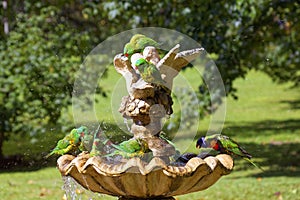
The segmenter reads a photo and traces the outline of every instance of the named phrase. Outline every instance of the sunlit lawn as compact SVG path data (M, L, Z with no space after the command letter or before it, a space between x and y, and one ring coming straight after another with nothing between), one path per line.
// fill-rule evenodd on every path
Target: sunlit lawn
M176 197L180 199L208 200L213 199L223 200L260 199L272 199L276 200L295 199L299 198L300 192L300 113L300 89L289 89L288 84L276 85L266 75L255 72L251 72L245 79L240 79L234 82L238 89L238 101L227 97L227 113L224 128L224 133L239 141L247 150L253 154L254 160L264 168L267 172L262 172L240 159L235 159L235 169L231 174L221 178L215 185L204 191ZM12 172L0 172L0 195L1 199L13 200L18 199L61 199L64 193L62 189L63 182L59 173L55 167L48 167L37 170L29 171L16 170ZM126 94L124 82L118 74L110 69L108 77L102 83L108 91L113 91L112 96L109 92L108 98L101 98L96 107L98 120L104 120L110 123L114 123L116 117L121 125L122 120L117 112L121 97ZM4 154L24 153L29 154L33 152L45 151L52 148L58 136L47 135L41 145L33 144L25 145L19 137L14 141L5 143ZM199 135L205 134L209 123L209 117L202 121L198 131L194 132L180 133L184 136L176 139L176 145L185 146L187 150L196 152L194 138L195 134ZM197 86L196 78L189 69L185 74L189 74L189 79ZM117 199L103 195L100 199ZM82 198L85 199L90 198L90 192ZM120 83L115 86L122 89L114 90L115 83ZM115 100L110 102L111 96ZM110 115L112 111L116 114Z

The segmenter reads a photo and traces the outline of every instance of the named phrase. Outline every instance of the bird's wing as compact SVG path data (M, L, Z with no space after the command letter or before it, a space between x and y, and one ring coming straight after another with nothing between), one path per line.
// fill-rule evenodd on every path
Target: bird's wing
M63 139L59 140L56 147L54 148L57 149L63 149L68 147L71 143L71 141L66 139Z
M146 46L152 46L157 47L159 46L157 42L150 38L146 37L144 38L139 38L136 42L136 48L143 50Z
M132 44L136 43L139 39L144 38L146 38L146 36L141 34L136 34L131 37L133 38L131 38L129 43L133 43Z
M138 141L134 139L135 140L129 140L126 144L126 148L127 152L133 153L134 152L141 149L141 147Z
M122 146L114 144L111 144L111 146L121 151L125 151L125 150Z
M221 141L221 142L223 146L224 147L230 149L237 148L239 147L238 143L226 136L223 136L223 134L219 140Z
M233 152L232 153L240 156L243 157L251 158L252 156L247 152L236 142L230 138L226 136L222 136L221 143L222 141L222 146L229 151Z

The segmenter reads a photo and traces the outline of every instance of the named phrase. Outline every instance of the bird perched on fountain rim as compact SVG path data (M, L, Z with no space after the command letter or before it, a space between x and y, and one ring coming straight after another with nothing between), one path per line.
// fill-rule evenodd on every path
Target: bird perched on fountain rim
M251 160L249 160L253 157L236 142L227 136L218 134L215 134L204 137L202 137L197 140L196 147L199 148L203 147L204 148L211 148L216 151L218 152L227 154L232 155L236 155L241 157L256 167L264 171L261 167L256 164Z
M73 150L77 150L79 147L81 143L81 137L83 137L88 134L88 130L87 127L83 126L80 127L75 129L74 129L62 139L58 141L56 147L44 158L47 158L54 154L62 155L67 153Z
M55 154L59 155L63 155L70 152L81 152L85 151L90 152L90 156L96 156L105 154L108 149L110 145L110 140L105 137L102 132L99 124L99 126L96 131L88 131L88 128L85 126L81 126L78 128L72 129L70 133L68 134L62 139L58 141L56 146L47 156L46 154L45 158L51 157L50 156Z
M140 157L144 156L145 153L149 151L149 149L147 143L144 141L145 140L132 138L126 141L124 141L118 145L111 144L113 145L110 145L116 149L116 150L110 154L105 155L105 157L109 157L113 156L120 155L125 158Z
M161 45L154 40L141 34L135 34L130 40L124 47L124 48L123 52L126 57L130 57L132 54L137 53L141 53L144 49L144 48L148 46L152 46L156 48L157 48Z

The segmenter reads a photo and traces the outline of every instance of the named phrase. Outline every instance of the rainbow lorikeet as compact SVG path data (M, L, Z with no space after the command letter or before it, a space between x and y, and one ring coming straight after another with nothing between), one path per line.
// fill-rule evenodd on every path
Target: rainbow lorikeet
M55 154L62 155L67 153L78 148L79 148L81 141L81 137L82 137L87 134L88 130L87 127L83 126L80 127L76 129L74 129L62 139L58 141L56 147L45 157L47 158L52 155Z
M160 47L159 46L159 44L154 40L141 34L135 34L130 40L124 47L124 48L123 52L126 57L130 57L132 54L137 53L141 53L144 49L145 47L149 46L153 46L156 48Z
M196 145L197 148L211 148L216 151L218 152L227 154L232 155L236 155L241 157L249 162L256 167L261 169L262 171L263 169L252 161L250 159L253 157L236 142L227 136L223 135L215 134L214 135L210 135L205 137L201 137L197 142Z

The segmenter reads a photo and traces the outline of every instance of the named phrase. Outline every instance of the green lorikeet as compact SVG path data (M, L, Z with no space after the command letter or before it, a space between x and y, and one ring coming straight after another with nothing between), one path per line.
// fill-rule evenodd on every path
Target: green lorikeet
M124 151L130 153L132 153L140 150L141 148L141 146L138 140L134 139L129 139L131 140L124 141L118 145L111 144L113 145L112 146L119 150Z
M130 158L138 156L138 157L142 157L144 154L144 153L148 151L148 146L145 141L138 139L131 139L121 143L118 145L116 145L112 144L110 145L117 149L112 153L111 154L107 154L106 157L111 156L120 155L125 158Z
M136 61L135 65L139 71L142 78L145 82L149 83L153 83L157 84L162 85L165 83L161 77L161 75L159 71L156 67L156 66L151 63L147 62L145 59L141 58Z
M80 127L76 129L74 129L62 139L58 141L56 147L45 157L47 158L52 155L55 154L62 155L67 153L71 151L72 150L77 150L75 149L79 147L81 141L81 137L88 133L87 132L87 127L83 126Z
M157 42L150 38L145 36L145 35L140 34L136 34L129 40L131 41L124 46L124 50L123 52L126 57L128 57L135 53L142 52L146 46L153 46L158 49L159 45Z
M90 151L90 156L97 156L107 154L107 153L110 148L111 143L109 139L104 135L99 125L97 130L96 131L93 135L92 144Z
M205 137L201 137L197 142L196 147L199 148L203 147L206 148L211 148L216 151L227 154L232 155L236 155L241 157L249 162L256 167L261 169L262 171L263 169L252 161L250 160L252 157L249 153L244 150L239 144L227 136L223 135L215 134L214 135L210 135Z

